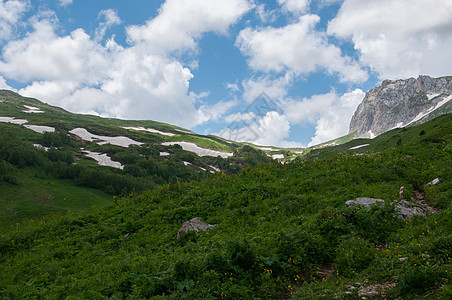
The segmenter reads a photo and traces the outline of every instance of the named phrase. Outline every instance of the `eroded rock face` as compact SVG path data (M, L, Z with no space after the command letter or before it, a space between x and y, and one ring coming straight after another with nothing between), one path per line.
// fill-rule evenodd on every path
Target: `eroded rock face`
M209 229L215 227L215 225L211 225L201 221L199 218L194 218L189 221L184 222L181 228L178 232L177 234L177 238L181 237L184 234L189 231L195 231L199 232L200 231L204 231Z
M367 92L365 97L355 112L350 124L350 133L356 132L363 137L371 137L376 136L397 127L403 127L432 119L440 115L452 112L452 77L432 78L428 76L419 76L417 79L411 78L404 80L386 80L379 86Z

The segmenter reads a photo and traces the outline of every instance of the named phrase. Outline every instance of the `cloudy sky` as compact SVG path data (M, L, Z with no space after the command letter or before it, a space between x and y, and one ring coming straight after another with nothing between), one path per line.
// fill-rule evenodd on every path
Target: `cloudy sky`
M217 134L230 139L247 140L258 144L291 147L312 145L347 134L350 118L366 92L384 80L413 77L423 74L437 77L452 74L452 0L219 0L32 0L0 0L0 88L13 90L74 112L129 119L148 119L166 122L188 128L202 134Z

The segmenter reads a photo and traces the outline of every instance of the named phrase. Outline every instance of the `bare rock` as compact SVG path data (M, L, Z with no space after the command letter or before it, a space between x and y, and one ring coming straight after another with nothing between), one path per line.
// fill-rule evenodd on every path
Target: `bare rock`
M397 127L405 127L409 125L421 122L421 123L452 111L452 82L451 77L432 78L428 76L420 76L417 78L411 78L403 80L384 80L381 85L367 92L365 97L362 102L358 107L350 123L350 133L355 132L361 136L373 137Z
M399 216L403 219L406 220L410 220L413 216L418 215L425 216L428 212L425 208L418 204L409 202L405 200L401 200L396 206L396 210L399 212Z
M371 198L365 197L359 197L361 198L356 198L356 200L349 200L345 202L346 205L351 206L355 206L359 205L360 206L367 207L373 205L377 203L384 203L384 200L380 199Z
M181 236L189 231L194 231L198 232L201 231L205 231L214 227L215 227L215 225L211 225L201 221L199 218L194 218L189 221L184 222L181 228L178 232L177 234L177 238L180 238Z

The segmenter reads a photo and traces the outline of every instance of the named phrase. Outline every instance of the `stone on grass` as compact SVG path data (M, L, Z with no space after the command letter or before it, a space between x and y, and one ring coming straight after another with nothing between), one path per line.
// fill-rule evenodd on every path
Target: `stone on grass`
M371 198L365 197L359 197L361 198L356 198L356 200L349 200L345 202L346 205L351 206L357 206L357 205L365 207L373 205L377 203L384 203L384 200L380 199Z
M199 218L193 218L189 221L184 222L181 228L178 232L177 234L177 238L181 237L181 236L189 231L194 231L198 232L201 231L205 231L214 227L215 227L215 225L211 225L201 221Z

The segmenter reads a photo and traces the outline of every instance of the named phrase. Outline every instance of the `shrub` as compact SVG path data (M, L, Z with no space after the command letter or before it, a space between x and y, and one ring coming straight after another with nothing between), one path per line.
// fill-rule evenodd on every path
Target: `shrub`
M341 243L338 248L336 257L335 262L335 266L338 272L345 276L352 276L356 272L358 272L367 268L373 259L376 253L376 249L366 240L362 238L358 237L345 237Z
M397 286L400 291L402 295L407 295L411 294L420 295L424 293L428 290L432 288L436 285L441 281L440 269L428 266L419 266L409 270L401 276Z

